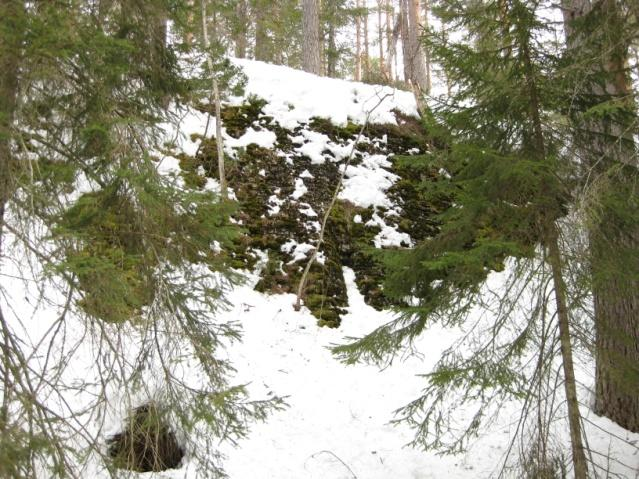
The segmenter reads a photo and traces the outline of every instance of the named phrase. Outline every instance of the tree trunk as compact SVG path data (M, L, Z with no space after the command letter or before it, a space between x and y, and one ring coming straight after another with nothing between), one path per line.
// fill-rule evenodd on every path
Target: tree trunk
M152 22L151 31L151 37L150 54L152 62L152 68L158 72L158 77L164 76L168 70L167 59L167 11L158 11L150 20ZM162 90L161 94L160 103L163 108L168 108L170 102L171 94L163 83L159 83Z
M632 121L636 119L636 115L622 124L590 119L577 125L577 131L587 132L575 135L576 147L589 166L589 176L603 180L605 184L597 206L598 212L591 224L589 233L591 254L592 282L595 312L596 358L595 412L609 418L628 430L639 432L639 316L639 200L634 185L638 176L636 149L632 136ZM562 5L568 50L579 51L592 31L582 32L572 23L588 15L597 15L600 29L610 32L613 38L600 65L594 65L584 76L604 77L605 83L585 82L582 92L602 101L611 99L622 102L632 101L632 87L626 71L626 62L629 57L629 51L623 40L614 39L615 33L623 31L623 18L616 0L604 0L595 5L586 0L563 0ZM636 111L633 105L628 105L629 109Z
M393 33L394 8L390 1L391 0L385 0L386 14L386 23L387 59L387 64L386 68L390 81L393 81L394 76L393 61L395 55L396 43L396 37Z
M449 99L452 95L452 84L449 73L445 68L443 72L445 78L447 90L447 96ZM445 23L442 21L441 40L444 46L446 46L448 42L448 34Z
M303 43L302 47L303 65L303 69L308 72L319 75L321 73L320 68L320 43L319 20L319 9L317 0L303 0L302 4L303 26Z
M265 16L267 12L263 5L259 1L254 9L255 25L255 36L254 59L260 61L270 61L272 57L269 46L269 42L267 28L265 22Z
M420 93L427 93L430 89L425 65L425 57L420 38L420 33L422 29L420 14L420 0L407 0L408 12L408 36L409 56L408 60L411 65L411 81L418 89Z
M412 64L410 60L411 54L409 30L408 11L408 0L400 0L400 7L399 18L401 38L404 73L404 82L409 83L413 77Z
M216 141L218 161L218 165L220 188L221 200L228 200L227 184L225 176L225 164L223 143L222 132L221 103L218 83L216 78L212 60L210 53L207 56L208 69L211 76L213 94L215 106L216 128ZM201 0L202 25L204 45L208 52L210 45L207 28L205 0Z
M335 25L331 22L328 28L327 37L326 62L327 66L326 68L327 76L332 78L336 77L336 71L338 55L336 41Z
M355 72L354 76L356 81L361 81L361 70L362 72L361 63L361 18L358 11L355 21L356 25L356 49L355 68ZM356 8L359 9L361 5L361 0L356 0Z
M235 33L235 56L238 58L246 58L246 56L248 41L247 37L248 31L248 9L247 0L238 0L236 7L237 23L238 21L237 29Z
M379 54L379 63L380 73L383 78L387 78L385 69L384 54L384 41L383 43L384 35L384 25L382 16L383 4L383 0L378 0L377 4L378 8L378 32Z
M549 205L546 209L546 216L543 220L545 228L544 243L547 253L547 261L551 268L560 335L560 347L564 377L564 385L568 415L574 472L575 479L587 479L587 464L582 437L581 424L572 351L569 315L566 296L566 285L564 279L563 267L559 244L559 231L555 220L561 216L561 206L558 199L555 205ZM529 43L522 43L521 53L524 65L527 91L530 104L530 118L533 128L533 153L539 161L546 161L546 143L542 126L540 101L538 89L530 56ZM554 197L554 192L550 191L545 196L550 199Z
M430 50L425 48L424 49L425 59L426 81L426 88L424 91L425 94L430 94L432 88L431 67L431 63ZM429 16L430 4L429 0L423 0L424 10L423 27L425 32L428 32L429 24Z
M551 224L547 246L548 250L548 260L552 270L555 298L560 335L560 346L564 376L564 385L567 403L574 473L575 479L587 479L587 465L582 438L581 423L576 388L569 322L569 316L566 297L566 288L563 276L563 268L559 248L557 226Z
M364 75L365 79L370 81L371 74L370 67L369 39L368 25L369 15L367 0L364 0L364 4L365 12L363 19L364 48Z

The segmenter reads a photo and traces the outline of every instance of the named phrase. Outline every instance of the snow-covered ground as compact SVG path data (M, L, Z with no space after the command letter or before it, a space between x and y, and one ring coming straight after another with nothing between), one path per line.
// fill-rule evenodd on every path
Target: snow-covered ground
M239 304L227 314L233 319L241 320L245 328L244 343L231 354L242 378L255 384L255 391L269 390L288 397L289 409L274 414L267 423L254 426L251 436L236 449L228 448L227 468L231 478L279 479L310 478L316 479L461 478L489 477L508 443L508 427L480 440L480 445L464 457L440 457L403 446L413 438L409 428L389 425L393 411L419 395L425 381L415 376L427 372L455 334L436 327L417 344L424 357L407 357L382 370L373 366L344 366L336 361L327 348L350 337L360 336L391 319L390 313L377 311L365 304L354 283L354 272L345 270L350 305L340 330L317 328L315 318L306 312L295 313L291 306L295 299L292 295L267 297L247 289L236 292Z
M393 411L419 396L425 381L420 375L428 372L444 349L455 340L460 332L433 326L414 344L421 355L400 357L383 370L367 365L345 366L336 361L326 347L363 335L392 318L392 312L379 312L365 304L354 283L354 272L345 269L350 305L339 329L318 328L314 317L305 309L295 313L292 306L294 299L291 295L268 296L254 291L251 286L258 279L250 272L248 284L236 288L229 294L230 310L218 314L217 321L239 321L244 331L243 343L233 345L227 353L237 370L236 383L246 383L255 400L273 395L286 396L288 407L273 414L266 422L254 425L249 436L234 446L223 444L219 446L226 456L225 467L231 479L474 479L496 476L517 425L519 405L515 403L504 405L498 418L471 446L468 452L457 456L439 456L403 446L412 439L412 431L405 426L390 426ZM281 125L292 128L316 116L328 118L337 123L362 122L370 108L384 95L390 94L370 118L375 122L394 122L393 108L408 114L415 114L415 102L409 93L358 83L316 77L302 72L258 62L238 61L248 75L247 94L256 95L268 101L265 113L274 117ZM583 407L589 443L602 467L628 478L639 478L639 435L629 433ZM13 277L2 276L0 282L7 292L1 304L9 319L34 341L45 333L60 307L39 300L39 290ZM352 195L362 192L361 201L376 205L388 200L383 194L391 180L377 168L384 163L382 158L363 165L360 178L355 172L349 176ZM190 111L182 126L182 146L192 153L198 146L188 138L191 133L203 133L206 117ZM249 130L245 136L228 147L237 148L252 142L267 146L275 140L269 132ZM138 477L193 478L197 476L188 457L182 468L160 474L146 473ZM90 368L92 358L75 355L73 361L84 361L75 368L79 377ZM106 472L97 465L87 468L88 477L107 477ZM162 164L165 172L179 167L170 157ZM16 276L26 274L17 267L2 270ZM567 432L556 431L568 451ZM104 425L104 431L117 430L118 423ZM582 388L582 402L589 402L586 389ZM50 294L57 303L65 300L60 295ZM584 377L585 386L592 386L589 377Z
M502 408L498 420L477 438L466 453L454 456L440 456L431 452L427 453L405 446L414 437L409 427L389 425L393 411L419 396L425 380L417 376L428 372L444 349L457 338L458 332L434 326L414 346L423 355L402 357L384 370L368 365L345 366L335 361L327 347L363 335L392 318L390 312L379 312L365 304L355 285L353 271L346 270L350 310L339 330L317 329L315 318L306 312L295 313L292 308L293 296L265 296L246 287L233 292L234 309L226 314L230 319L242 321L245 331L243 343L231 353L240 378L252 383L252 389L259 395L269 391L288 396L289 408L272 416L266 423L255 425L249 438L241 442L238 448L225 448L228 459L226 465L231 478L244 479L351 479L355 478L378 479L477 479L497 476L519 420L520 403L511 403ZM639 452L629 442L639 446L639 435L631 434L607 420L596 416L588 409L582 407L582 413L587 420L586 427L590 448L611 458L609 465L604 457L594 456L600 464L623 477L636 478L639 467ZM568 451L568 434L560 425L555 433Z

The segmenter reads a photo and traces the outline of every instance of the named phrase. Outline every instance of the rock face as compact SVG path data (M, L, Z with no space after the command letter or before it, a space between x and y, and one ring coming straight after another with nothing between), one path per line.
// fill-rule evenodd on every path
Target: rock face
M353 145L362 126L350 123L340 128L325 119L316 118L289 131L272 118L263 114L264 101L253 97L244 105L226 107L221 115L229 140L227 166L229 183L240 205L236 218L247 233L233 254L237 267L253 267L260 256L255 251L265 252L268 258L261 271L261 279L256 287L260 291L274 293L295 293L302 272L317 243L321 222L351 151L353 155L339 199L328 219L325 240L311 269L303 302L317 318L321 326L338 327L348 299L341 268L349 265L356 273L357 283L367 302L377 308L389 307L392 301L383 294L383 273L379 257L380 249L405 247L432 234L437 226L433 218L436 212L421 198L418 186L424 179L424 173L410 168L410 160L398 158L427 152L426 135L418 120L395 112L397 125L368 125L359 144ZM208 177L215 178L217 167L215 139L204 137L195 156L180 155L183 179L195 185L203 185Z

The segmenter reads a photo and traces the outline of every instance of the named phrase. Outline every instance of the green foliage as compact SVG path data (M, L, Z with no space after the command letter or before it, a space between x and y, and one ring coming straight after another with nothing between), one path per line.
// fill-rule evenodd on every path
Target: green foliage
M250 420L264 418L268 410L281 404L276 400L250 402L241 386L230 385L232 366L217 356L220 348L240 338L239 325L220 321L214 314L225 305L224 295L231 283L241 279L229 267L228 252L241 231L229 221L235 205L176 177L158 173L158 152L178 156L167 143L166 127L178 128L180 105L201 106L209 97L210 78L191 78L204 56L200 50L183 55L190 47L178 35L188 32L188 21L194 11L187 0L117 1L91 4L72 1L12 3L23 6L8 16L0 16L0 63L10 54L4 45L19 45L18 109L9 112L15 118L8 133L13 156L8 208L18 251L32 251L44 269L43 281L50 280L63 289L68 301L61 305L61 323L72 310L73 320L95 346L93 372L103 381L82 413L95 417L107 401L125 400L139 403L158 396L178 431L192 428L192 440L203 437L208 441L232 440L244 434ZM13 447L0 447L0 469L0 477L33 476L33 468L45 468L52 478L73 475L80 461L101 459L103 438L81 428L74 405L67 404L69 390L92 388L83 381L68 385L69 364L76 365L78 344L68 344L67 335L52 334L48 366L40 377L24 357L17 337L1 316L3 353L0 384L4 384L0 412L16 420L16 426L0 424L1 436L15 439ZM245 81L226 60L216 61L220 83L230 94ZM203 478L223 476L220 462L198 455ZM184 383L185 369L198 376L197 385ZM46 385L46 392L31 390L30 379ZM203 414L213 404L205 399L216 393L215 413ZM167 36L167 22L173 24L175 35ZM50 410L49 403L61 404L62 411ZM37 395L46 395L46 406Z
M20 479L28 476L30 471L28 465L32 455L45 454L49 455L53 453L51 442L43 435L30 433L14 424L6 424L0 423L0 429L3 433L0 437L0 477L8 479ZM58 466L56 466L57 472L62 472Z
M70 277L76 277L78 290L82 292L81 307L89 314L113 323L121 323L138 317L143 306L149 306L156 296L157 270L161 265L179 268L189 263L204 263L215 269L223 266L224 262L210 247L215 241L222 247L228 247L238 232L227 221L233 205L218 206L212 193L181 191L156 174L153 162L147 161L145 169L137 175L125 169L116 172L110 184L99 190L84 194L69 208L63 212L53 231L54 237L70 239L65 260L56 266L56 270Z
M428 383L421 397L397 411L397 420L407 422L416 429L414 444L441 452L459 452L501 401L527 398L532 373L522 367L522 359L537 352L545 310L540 304L523 315L516 299L528 294L544 296L534 288L543 288L545 269L542 255L550 226L567 215L571 198L568 180L574 175L575 163L564 155L560 111L568 100L560 94L568 82L556 74L561 65L557 45L545 45L550 29L532 2L511 1L501 9L498 2L470 2L444 0L433 3L433 11L457 34L458 42L442 42L438 35L429 35L427 47L457 88L454 97L434 108L423 121L433 138L430 153L414 159L412 166L422 179L414 193L438 210L434 234L412 248L383 252L386 271L385 294L401 304L396 319L351 343L333 349L344 362L370 361L385 364L405 347L412 347L414 341L432 322L460 326L475 332L446 351L427 378ZM493 293L485 288L491 273L503 271L508 263L511 274L502 286L504 293L494 293L496 304L483 302ZM452 413L455 407L475 410L464 423L450 429ZM468 315L479 306L487 307L493 316L489 323Z
M352 24L356 16L361 13L360 9L355 9L352 0L326 0L321 2L320 19L321 30L323 38L324 48L324 53L327 66L326 75L330 77L342 77L347 75L352 70L353 54L352 45L343 39L343 30L347 27Z
M301 66L301 52L302 38L301 25L302 17L300 1L295 0L249 0L252 17L255 21L255 35L254 58L257 60L286 65L295 68Z

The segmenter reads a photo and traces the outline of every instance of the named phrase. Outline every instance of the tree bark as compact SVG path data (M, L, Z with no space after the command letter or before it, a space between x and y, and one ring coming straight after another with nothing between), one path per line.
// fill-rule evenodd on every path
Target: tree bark
M404 73L404 81L409 84L413 76L412 63L410 60L411 53L409 32L408 9L408 4L409 0L400 0L399 22L402 46L402 50Z
M212 87L215 106L216 128L216 141L218 161L218 167L220 187L221 200L228 200L228 195L227 184L225 174L225 164L223 143L222 132L221 103L218 83L216 78L212 60L210 53L207 56L208 69L211 76ZM201 0L202 25L204 46L208 52L210 45L207 28L205 0Z
M168 70L167 59L167 50L168 16L166 11L159 10L153 18L148 20L153 22L151 29L151 40L150 51L152 62L152 67L158 72L158 76L164 76ZM162 88L160 103L163 108L168 108L170 102L171 96L170 92L161 84Z
M255 6L254 10L255 24L255 36L254 59L260 61L271 61L272 57L272 53L269 48L269 43L267 29L265 21L266 10L262 4L259 1Z
M326 70L327 76L332 78L336 77L337 62L338 56L336 41L336 36L335 27L332 21L328 28L327 37Z
M379 63L380 73L383 78L387 78L385 69L384 52L384 25L382 16L383 4L383 0L378 0L377 4L378 10L378 32L379 54Z
M552 270L555 298L560 335L560 346L564 376L564 386L568 408L568 416L571 441L571 445L575 479L587 479L587 465L581 431L581 418L579 410L571 342L571 336L569 322L569 316L566 297L566 287L563 276L563 268L559 248L557 226L551 224L547 242L548 254L548 260Z
M364 75L365 79L370 80L371 75L370 64L369 41L368 23L369 17L369 13L368 9L367 0L364 0L364 5L365 13L363 19L364 48L364 56L363 60L364 64Z
M303 65L303 69L308 72L318 75L321 73L320 52L319 10L318 0L303 0L302 4L303 26L303 43L302 47Z
M426 84L426 88L424 91L425 94L430 94L432 87L431 67L431 63L430 50L426 48L423 48L425 61ZM429 0L423 0L424 11L423 24L424 31L428 32L429 24L429 16L430 4Z
M394 77L393 63L397 41L396 40L397 37L393 34L393 30L394 8L390 0L385 0L386 14L386 23L387 59L387 64L386 68L390 81L393 81Z
M623 219L630 217L639 218L639 199L633 186L639 174L635 144L632 135L632 120L636 120L635 104L627 106L635 112L634 117L621 124L592 119L578 123L574 139L576 146L589 168L588 177L603 179L606 184L594 219L591 224L589 233L596 336L595 345L596 359L595 412L609 418L630 431L639 432L639 315L639 224ZM599 65L593 65L591 71L584 72L584 77L595 76L605 79L604 83L585 82L581 92L601 101L612 99L622 102L632 102L632 87L625 67L630 53L623 39L612 40L609 47L601 50L608 52ZM594 4L587 0L563 0L562 6L568 51L578 52L593 32L578 29L574 22L588 15L597 15L595 20L603 22L598 26L613 35L624 30L619 1L603 0ZM622 202L624 211L619 212L620 204L610 206L605 197Z
M429 84L426 71L424 50L423 50L420 39L420 33L422 29L420 10L420 0L407 0L408 12L408 38L409 56L408 60L411 65L411 81L418 89L422 93L428 93L429 89Z
M236 7L237 23L237 29L235 33L235 56L238 58L246 58L248 42L247 33L248 35L248 9L247 0L238 0Z
M361 74L362 70L361 65L361 18L358 12L355 19L356 33L356 48L355 69L354 76L356 81L361 81ZM361 5L361 0L356 0L356 8L359 9Z

